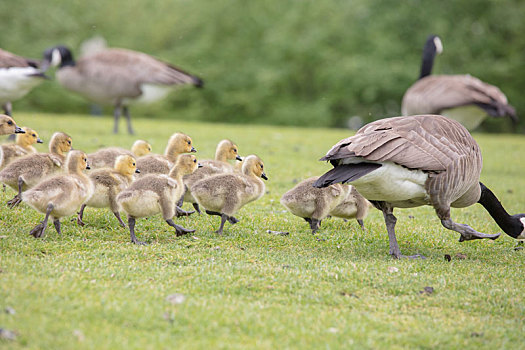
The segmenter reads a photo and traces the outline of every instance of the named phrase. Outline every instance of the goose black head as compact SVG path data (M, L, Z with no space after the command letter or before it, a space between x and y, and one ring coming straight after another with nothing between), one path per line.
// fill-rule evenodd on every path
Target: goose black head
M74 66L75 64L71 51L66 47L62 45L60 45L49 48L43 52L43 60L41 66L41 70L46 71L50 66L57 67Z
M443 46L440 38L436 35L430 35L427 39L423 48L422 61L421 71L419 79L427 76L431 74L434 59L436 55L441 54L443 50Z

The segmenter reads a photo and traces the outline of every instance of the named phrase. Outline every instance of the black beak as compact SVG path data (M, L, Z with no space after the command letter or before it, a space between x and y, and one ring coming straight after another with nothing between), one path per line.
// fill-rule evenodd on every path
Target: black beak
M192 146L191 150L189 151L193 153L197 152L197 150Z
M86 165L86 169L89 170L92 168L88 165Z
M198 168L202 168L204 166L202 164L198 163Z
M136 168L135 173L140 173L140 171L141 170L137 169Z
M241 161L242 161L242 157L238 155L236 156L236 160Z
M25 131L21 128L16 125L15 126L15 133L25 133Z
M265 173L262 173L261 178L265 180L268 180L268 178Z
M37 143L44 143L42 142L44 141L39 138L37 138Z

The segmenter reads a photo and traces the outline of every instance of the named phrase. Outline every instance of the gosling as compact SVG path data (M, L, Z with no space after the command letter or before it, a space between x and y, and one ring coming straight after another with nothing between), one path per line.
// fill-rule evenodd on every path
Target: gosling
M77 222L80 226L84 226L83 217L83 213L86 206L98 208L109 208L113 213L122 227L127 227L120 217L119 208L116 198L119 193L130 185L133 180L133 174L141 172L137 169L135 159L129 155L119 155L116 160L113 168L99 169L95 170L88 175L94 186L94 193L87 202L82 205L77 217Z
M226 219L232 224L239 222L233 215L243 206L248 203L257 200L264 194L265 188L264 182L260 178L268 180L264 170L264 165L261 159L255 155L251 155L244 158L243 163L242 174L232 173L227 173L219 174L200 180L191 187L191 191L198 204L204 207L209 215L214 215L221 216L221 223L219 228L215 233L222 234Z
M215 160L206 160L200 161L200 164L204 166L200 168L193 173L184 177L184 183L186 187L186 191L183 198L183 201L179 202L179 206L182 206L182 202L192 203L193 206L198 213L201 213L199 206L189 190L193 184L202 179L216 174L234 172L234 167L227 161L232 160L242 161L242 159L238 153L238 147L231 140L221 140L216 149Z
M196 150L192 145L192 140L190 136L182 133L174 133L169 140L164 155L152 154L137 159L137 166L141 171L141 175L152 174L169 174L180 154L196 152Z
M174 223L172 219L176 214L176 203L182 195L184 190L183 176L192 173L198 166L196 156L187 154L180 156L168 176L163 174L150 174L140 178L132 183L128 188L120 193L117 197L117 202L127 213L131 240L133 243L143 245L145 242L138 241L135 234L135 219L150 216L161 213L167 224L175 228L177 237L195 231L184 228Z
M24 132L21 128L17 126L14 120L9 116L4 114L0 114L0 135L6 135L18 133L24 133Z
M58 235L61 234L60 218L66 216L72 215L93 194L94 188L93 184L83 172L84 169L89 169L87 162L87 156L84 152L77 150L73 150L68 156L65 164L68 174L63 174L57 175L41 182L36 186L23 193L22 200L38 211L45 214L44 220L33 228L29 233L36 238L44 237L48 220L50 216Z
M65 155L71 148L72 144L72 140L70 136L62 132L55 132L52 137L49 144L49 153L30 154L14 160L4 169L0 171L0 182L9 186L19 193L6 203L12 208L20 203L22 191L32 187L42 180L60 170L64 163L66 157Z
M131 151L124 148L116 147L109 147L100 149L94 153L88 154L88 161L92 169L104 168L108 167L109 168L113 167L117 158L121 155L126 155L137 158L147 155L151 152L151 145L147 142L143 140L136 140L132 146Z
M362 196L353 186L341 184L331 185L325 188L314 188L313 183L320 177L311 177L301 182L283 195L280 200L281 204L285 207L293 214L302 218L309 223L311 229L313 234L317 232L320 226L322 220L330 216L339 217L345 219L355 219L364 231L364 219L367 215L372 204Z
M43 141L39 138L38 133L34 130L30 128L26 127L22 127L23 133L17 134L15 143L3 144L0 148L0 169L4 168L12 161L16 158L18 158L28 154L33 154L38 152L33 146L33 144L38 143L43 143Z

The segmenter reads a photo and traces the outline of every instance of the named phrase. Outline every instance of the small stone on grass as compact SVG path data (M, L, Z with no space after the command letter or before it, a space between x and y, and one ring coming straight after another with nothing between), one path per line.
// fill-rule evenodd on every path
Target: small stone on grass
M185 295L179 293L175 293L175 294L168 295L165 300L172 304L176 305L181 304L185 301L186 298Z

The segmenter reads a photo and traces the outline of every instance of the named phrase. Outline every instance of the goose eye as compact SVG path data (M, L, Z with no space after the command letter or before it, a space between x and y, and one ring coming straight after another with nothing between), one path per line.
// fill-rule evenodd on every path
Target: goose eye
M14 123L12 121L8 121L7 123L8 125L12 125Z
M134 164L133 162L132 166L136 166L135 162Z
M191 141L187 141L187 144L190 145L191 145Z

